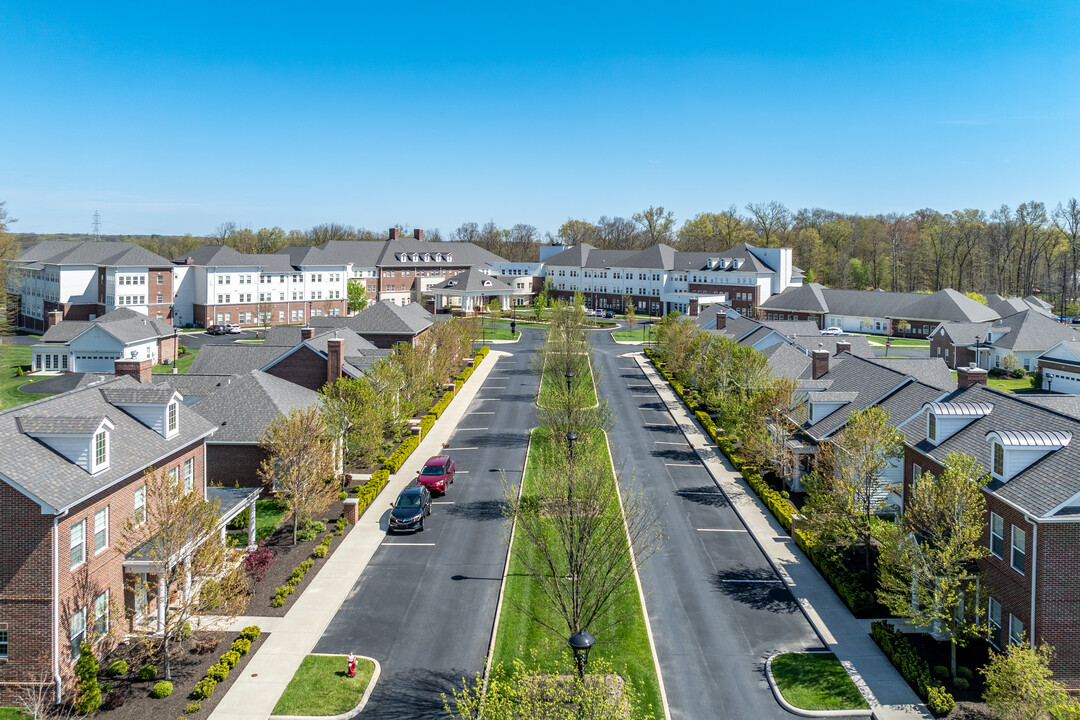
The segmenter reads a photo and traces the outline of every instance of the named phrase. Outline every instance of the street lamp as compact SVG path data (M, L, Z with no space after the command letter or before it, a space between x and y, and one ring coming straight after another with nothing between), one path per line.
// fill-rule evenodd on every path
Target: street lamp
M591 635L584 631L580 631L570 636L568 643L572 649L579 677L583 682L584 678L584 671L587 664L588 656L591 648L594 644L595 640Z
M565 374L568 396L571 391L571 385L574 375L573 371L567 371Z
M573 432L566 432L566 439L568 444L569 456L569 460L572 467L573 461L573 451L574 443L578 438L577 434Z

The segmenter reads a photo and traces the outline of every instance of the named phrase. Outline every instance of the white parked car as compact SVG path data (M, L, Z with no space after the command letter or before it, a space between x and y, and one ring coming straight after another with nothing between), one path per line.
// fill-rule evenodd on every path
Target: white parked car
M227 324L226 329L228 334L239 334L243 331L239 324Z
M821 330L819 334L825 336L838 336L844 334L842 329L838 327L832 326L833 327L828 327L823 330Z

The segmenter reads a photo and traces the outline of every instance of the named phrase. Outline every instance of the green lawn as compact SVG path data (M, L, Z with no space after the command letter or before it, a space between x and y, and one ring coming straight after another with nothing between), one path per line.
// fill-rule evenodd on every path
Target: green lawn
M833 653L787 653L774 657L771 664L772 675L784 699L793 706L805 710L838 710L869 709L868 705L851 679Z
M189 349L183 354L178 355L175 365L177 369L178 373L187 373L198 352L198 350ZM164 365L158 364L153 366L152 373L171 373L174 365Z
M27 717L20 709L12 707L0 707L0 720L27 720Z
M493 326L487 325L477 337L477 342L484 340L511 340L520 337L520 332L516 335L511 335L510 328L497 325Z
M618 341L633 342L643 343L643 338L647 340L651 338L651 332L648 328L644 329L640 326L632 330L617 330L612 332L613 338Z
M1032 378L1029 376L1022 378L1003 377L999 378L989 377L987 381L987 385L992 388L1007 392L1020 392L1032 390Z
M565 376L547 372L543 376L539 393L538 403L543 407L550 407L552 402L551 395L551 383L558 382L560 389L565 388L566 381ZM589 407L597 404L597 399L591 371L587 378L575 377L572 382L577 383L587 382L586 389L586 395L582 404ZM565 397L562 402L566 402Z
M261 499L256 501L256 540L259 541L270 536L285 518L286 506L274 499ZM241 546L247 544L247 529L240 531L228 531L228 538L237 540Z
M273 715L324 716L344 714L359 705L374 671L374 665L370 660L358 659L356 677L348 679L346 671L346 657L342 655L307 655L298 669L273 710Z
M17 368L22 367L24 371L30 370L31 360L31 350L29 346L14 345L6 343L0 344L0 409L7 409L49 396L44 394L29 394L20 392L18 388L42 377L20 377L16 375Z
M537 552L533 546L516 539L512 547L507 579L499 619L496 642L492 658L492 667L508 673L515 658L523 659L528 667L539 667L540 672L571 673L574 666L565 637L557 637L534 620L523 608L528 608L557 628L563 623L559 614L544 601L539 585L527 575L521 559L524 553ZM609 611L599 618L590 631L597 639L590 655L590 663L597 658L603 659L626 679L632 681L641 704L641 717L662 718L663 714L658 682L636 583L631 579L634 584ZM537 445L548 442L548 429L540 428L533 432L531 442L533 446L524 475L525 491L527 494L539 467ZM603 432L593 430L591 444L606 455L608 451ZM609 470L606 474L614 503L614 478Z

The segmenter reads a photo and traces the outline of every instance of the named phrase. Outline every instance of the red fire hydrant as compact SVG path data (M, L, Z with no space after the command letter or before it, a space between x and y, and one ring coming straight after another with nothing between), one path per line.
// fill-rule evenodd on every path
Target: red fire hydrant
M349 678L355 677L356 673L356 658L352 652L350 652L347 658L348 667L347 674Z

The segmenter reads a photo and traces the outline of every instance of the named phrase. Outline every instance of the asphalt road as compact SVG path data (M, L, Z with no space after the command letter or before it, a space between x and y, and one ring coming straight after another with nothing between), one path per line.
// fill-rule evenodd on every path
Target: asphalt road
M447 451L455 460L458 476L445 497L437 497L424 533L387 536L315 648L315 652L344 654L351 651L378 659L383 673L362 716L366 718L446 718L440 696L481 670L489 647L506 554L506 526L502 516L501 472L519 482L528 443L528 431L536 425L535 400L539 384L530 364L542 332L526 329L520 343L494 346L515 355L498 361L449 441Z
M594 334L596 365L603 371L598 394L607 399L616 421L609 438L623 489L635 485L661 507L666 540L661 550L642 566L641 579L673 720L700 720L706 718L793 718L774 699L764 676L764 662L775 652L821 649L821 643L794 600L693 451L634 360L618 357L637 348L616 345L608 333Z

